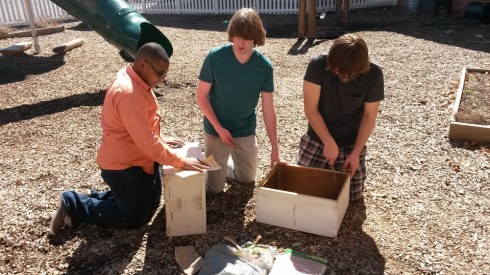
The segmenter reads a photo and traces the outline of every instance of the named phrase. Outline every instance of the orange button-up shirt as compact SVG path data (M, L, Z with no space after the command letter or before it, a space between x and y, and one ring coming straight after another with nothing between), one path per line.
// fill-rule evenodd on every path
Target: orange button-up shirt
M97 162L101 169L110 170L120 170L139 165L148 174L154 174L154 162L177 167L183 166L184 158L178 155L166 144L160 138L160 123L161 119L155 95L152 90L136 73L129 64L127 67L119 71L116 78L108 89L104 100L101 117L102 141L97 154Z

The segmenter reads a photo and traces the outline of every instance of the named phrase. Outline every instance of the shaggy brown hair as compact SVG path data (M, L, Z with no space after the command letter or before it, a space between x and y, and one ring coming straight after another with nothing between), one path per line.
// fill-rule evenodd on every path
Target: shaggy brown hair
M365 73L369 70L369 61L368 48L365 41L360 36L353 34L345 34L335 40L329 51L328 57L329 67L332 71L345 78L351 79L357 75Z
M262 24L262 22L259 16L255 10L251 8L243 8L235 12L228 26L227 32L228 34L228 41L232 42L233 37L239 37L243 39L250 40L254 40L254 46L261 46L265 44L266 32Z

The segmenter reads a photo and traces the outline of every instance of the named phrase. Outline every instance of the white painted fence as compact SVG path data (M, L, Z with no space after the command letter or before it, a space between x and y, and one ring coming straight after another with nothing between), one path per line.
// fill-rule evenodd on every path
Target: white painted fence
M23 0L0 0L0 26L3 25L13 26L20 25L28 25L29 21L25 6ZM52 2L48 0L30 0L34 17L36 22L55 20L62 20L72 18L68 13L56 5Z
M298 13L298 0L127 0L133 7L140 12L145 13L170 14L207 14L232 13L243 7L251 7L255 9L260 13L274 14L289 13ZM380 6L393 6L397 5L397 0L350 0L350 9L366 8ZM317 12L330 11L335 10L335 0L316 0Z
M294 13L298 13L298 0L127 0L128 3L141 13L166 14L229 14L243 7L253 7L260 13L269 14ZM28 25L29 23L23 0L0 0L0 26L5 25L9 26L24 25ZM69 14L49 0L30 0L36 22L54 20L62 20L72 18ZM350 9L366 8L380 6L392 6L397 5L397 0L351 0ZM335 10L335 0L317 0L316 3L318 12L330 11ZM73 1L92 1L90 0L70 0Z

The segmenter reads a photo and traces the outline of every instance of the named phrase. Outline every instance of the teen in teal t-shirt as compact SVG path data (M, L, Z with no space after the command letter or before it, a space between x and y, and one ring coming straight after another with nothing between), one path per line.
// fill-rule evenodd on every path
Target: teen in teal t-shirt
M203 123L205 132L204 139L204 149L206 157L212 155L221 168L215 171L209 171L206 183L206 190L211 193L218 193L223 192L227 178L243 183L254 182L256 177L258 147L256 137L256 108L260 97L265 127L271 144L271 165L279 161L279 156L277 140L276 116L273 101L273 68L271 62L262 54L255 49L256 46L264 45L266 33L259 16L253 9L243 8L233 15L227 30L229 44L212 49L205 59L200 73L197 94L197 102L204 115Z
M205 59L200 73L199 80L210 83L214 83L217 85L212 85L209 95L209 100L218 119L223 127L228 129L233 137L243 137L255 134L256 126L256 114L255 109L257 105L261 92L273 92L273 70L271 62L262 54L254 49L250 58L245 64L241 64L234 55L231 43L211 50ZM207 134L218 136L218 134L205 116L204 118L204 129Z

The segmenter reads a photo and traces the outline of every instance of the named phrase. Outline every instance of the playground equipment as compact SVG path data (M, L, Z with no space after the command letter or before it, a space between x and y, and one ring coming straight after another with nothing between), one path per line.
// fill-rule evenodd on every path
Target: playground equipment
M84 42L83 38L78 38L65 43L56 47L55 47L52 49L54 53L62 54L75 48L78 47L82 46Z
M144 44L150 42L155 42L161 45L166 51L169 57L173 54L173 48L171 43L164 34L133 8L124 0L50 0L54 3L62 8L67 12L89 26L107 41L118 49L120 55L124 60L129 61L133 60L139 48Z
M10 56L27 50L31 48L33 44L32 42L21 42L17 43L8 47L0 49L0 54L4 55L5 56Z

